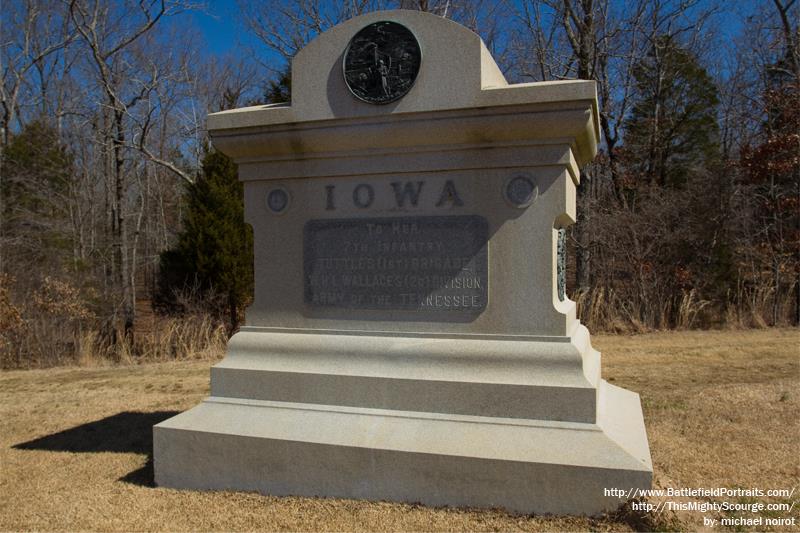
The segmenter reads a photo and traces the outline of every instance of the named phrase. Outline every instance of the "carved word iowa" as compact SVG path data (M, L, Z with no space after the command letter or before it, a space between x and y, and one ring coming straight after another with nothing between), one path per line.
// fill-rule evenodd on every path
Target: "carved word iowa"
M340 202L352 203L354 207L366 209L372 206L376 197L375 187L389 187L389 192L397 208L412 207L417 207L421 197L425 192L426 181L412 181L402 182L398 181L382 185L373 185L366 183L357 184L351 191L337 191L337 185L327 185L325 189L326 193L325 200L326 210L336 210ZM452 180L446 180L440 191L433 191L438 194L435 207L463 206L463 202Z

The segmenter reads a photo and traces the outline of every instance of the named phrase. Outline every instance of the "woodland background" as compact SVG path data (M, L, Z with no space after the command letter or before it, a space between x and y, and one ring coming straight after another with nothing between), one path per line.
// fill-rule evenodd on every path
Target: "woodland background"
M290 99L289 59L314 36L341 21L374 9L401 8L425 10L460 22L481 35L511 83L580 77L598 82L602 137L599 156L583 172L579 193L579 221L569 232L568 291L579 306L579 316L593 331L630 332L672 328L762 327L800 324L800 9L798 0L725 1L705 0L463 0L241 1L238 20L227 21L251 37L252 48L225 55L208 53L191 25L191 17L208 6L184 0L8 0L2 3L0 28L0 366L7 368L107 361L165 360L217 354L239 323L252 291L251 234L243 221L242 194L233 163L209 144L204 122L207 112Z

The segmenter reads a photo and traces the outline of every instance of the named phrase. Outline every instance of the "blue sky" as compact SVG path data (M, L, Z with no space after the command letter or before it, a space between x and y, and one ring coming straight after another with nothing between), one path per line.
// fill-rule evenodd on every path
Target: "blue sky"
M201 31L208 51L217 54L222 54L233 51L243 44L255 44L255 40L243 26L239 8L235 0L208 0L206 9L193 14L195 22Z
M206 53L221 55L229 53L249 53L249 50L255 50L261 57L262 61L268 57L270 53L244 26L243 16L236 0L206 0L204 9L195 12L191 15L195 26L200 32ZM719 9L713 20L714 27L725 38L732 39L741 32L743 18L770 0L724 0L716 4ZM628 0L614 0L624 9ZM716 0L709 0L707 4L714 4ZM281 58L275 57L275 61L279 62ZM704 1L703 8L707 5Z

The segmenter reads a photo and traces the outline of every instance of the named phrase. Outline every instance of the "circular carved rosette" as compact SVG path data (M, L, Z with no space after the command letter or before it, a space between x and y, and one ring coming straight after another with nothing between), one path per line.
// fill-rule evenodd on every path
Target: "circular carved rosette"
M525 175L515 175L506 181L504 190L503 192L507 202L513 206L519 208L524 208L529 206L538 197L538 188L533 179Z
M282 214L288 207L290 199L289 193L283 187L278 187L269 191L266 196L266 207L272 212L276 214Z
M421 52L418 42L410 30L404 26L395 22L381 21L369 25L360 30L351 40L345 53L343 63L344 79L351 93L362 101L374 104L386 104L397 100L407 94L416 79L421 64Z

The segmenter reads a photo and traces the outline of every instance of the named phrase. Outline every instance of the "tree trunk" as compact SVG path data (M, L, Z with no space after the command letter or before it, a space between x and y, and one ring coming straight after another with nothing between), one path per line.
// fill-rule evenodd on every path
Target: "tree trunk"
M114 167L115 195L114 238L115 260L118 271L115 281L122 298L122 318L124 335L132 344L134 331L135 307L133 302L132 277L133 270L130 264L128 250L128 233L124 218L123 208L125 199L124 172L124 155L123 150L125 137L123 120L124 116L123 111L117 107L114 113L115 125L115 137L113 142L115 163Z

